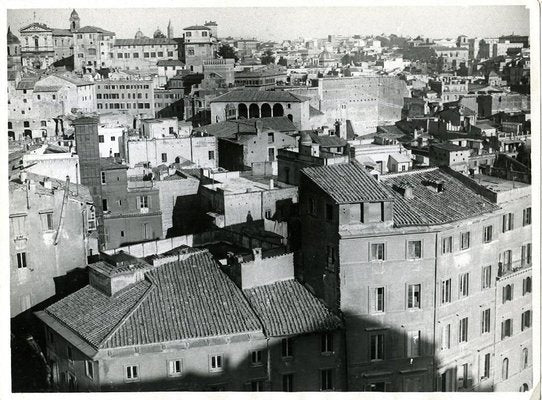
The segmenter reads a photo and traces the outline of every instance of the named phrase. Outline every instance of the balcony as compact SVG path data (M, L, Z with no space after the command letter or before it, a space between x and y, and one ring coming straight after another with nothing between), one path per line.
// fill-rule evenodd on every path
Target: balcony
M530 268L532 265L532 258L526 258L509 263L505 263L499 262L498 267L497 278L501 278L512 274L519 271Z

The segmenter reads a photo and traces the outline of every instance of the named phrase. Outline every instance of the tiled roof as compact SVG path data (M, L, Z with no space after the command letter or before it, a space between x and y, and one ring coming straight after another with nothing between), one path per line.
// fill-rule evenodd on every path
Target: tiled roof
M276 91L254 90L234 90L217 97L211 101L211 103L216 102L303 102L307 100L305 97L296 95L287 91Z
M53 36L73 36L73 32L69 31L71 30L63 29L57 29L53 28Z
M10 44L16 44L20 43L20 42L19 38L12 33L10 28L8 25L7 39L7 43Z
M66 186L66 182L55 178L48 177L27 171L27 178L32 181L36 182L35 192L41 195L51 195L58 190L65 190ZM69 185L69 192L68 194L69 198L83 202L92 203L93 201L88 188L83 185L70 182ZM9 181L10 191L18 189L25 189L26 185L22 183L18 177L17 178ZM44 188L43 182L45 178L50 181L52 189Z
M281 336L328 331L336 329L341 325L340 319L335 315L319 300L298 282L293 280L281 281L267 285L252 288L244 290L245 295L263 324L266 335L273 336Z
M335 135L323 135L319 136L317 133L311 132L309 134L313 142L318 144L322 147L342 147L347 145L347 142L343 139Z
M146 279L125 288L116 295L109 297L91 286L87 286L47 308L46 313L54 317L96 348L110 348L130 346L241 333L262 332L261 326L255 314L242 294L241 290L222 272L210 253L206 250L194 253L184 260L165 264L146 274Z
M194 254L185 260L164 265L147 274L153 283L152 289L133 312L104 344L104 347L113 347L148 344L185 339L207 337L240 333L261 332L261 327L256 316L238 288L220 269L207 250Z
M83 86L92 85L95 83L94 82L81 79L75 76L70 75L61 73L52 74L57 77L67 81L78 86Z
M37 78L35 79L24 79L20 81L17 85L16 89L19 90L33 90L34 86L38 79Z
M469 150L469 148L468 147L460 146L449 142L446 142L442 143L435 143L430 145L435 148L447 151L460 151Z
M84 26L77 30L77 33L100 33L108 35L115 35L115 33L110 31L105 30L101 28L93 26Z
M109 297L97 289L89 285L70 295L48 307L45 311L60 321L96 348L100 347L101 344L118 324L132 309L152 285L147 281L141 281L121 292L116 296Z
M397 226L434 225L448 223L469 218L481 214L494 211L499 208L482 196L478 194L457 179L437 168L404 173L381 176L381 184L385 186L395 199L394 204L394 224ZM413 199L408 199L392 187L407 184L412 186ZM443 192L439 193L426 186L430 181L443 183Z
M191 26L184 28L182 29L184 30L212 30L206 26L196 25L193 26Z
M151 45L176 45L178 43L171 39L165 38L139 38L137 39L115 39L114 46L125 46L132 45L136 46Z
M236 133L245 133L256 134L255 122L258 120L262 121L263 128L281 132L294 132L298 130L293 123L286 117L268 117L264 118L256 118L236 120L224 121L219 123L202 126L194 129L196 131L205 131L210 135L222 138L231 138L235 137Z
M309 117L319 116L320 115L324 115L324 113L314 107L309 105Z
M178 60L171 60L167 59L169 60L160 60L157 62L157 66L183 66L185 65L182 61Z
M347 164L341 164L318 167L310 167L302 169L302 173L311 180L325 192L336 202L340 204L349 203L355 203L367 201L383 201L392 200L392 198L377 180L373 177L358 163L354 161Z
M102 171L109 170L124 169L128 169L128 166L122 164L118 162L113 158L100 158L100 168Z
M56 92L62 88L61 86L36 86L34 89L35 92Z

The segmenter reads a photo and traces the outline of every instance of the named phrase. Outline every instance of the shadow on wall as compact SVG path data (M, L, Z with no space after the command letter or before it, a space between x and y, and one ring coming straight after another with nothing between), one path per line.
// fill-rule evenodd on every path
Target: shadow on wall
M205 232L213 228L212 219L206 214L207 210L203 206L201 198L197 193L193 195L179 196L177 197L173 208L172 219L172 227L168 229L166 236L168 238L189 234Z

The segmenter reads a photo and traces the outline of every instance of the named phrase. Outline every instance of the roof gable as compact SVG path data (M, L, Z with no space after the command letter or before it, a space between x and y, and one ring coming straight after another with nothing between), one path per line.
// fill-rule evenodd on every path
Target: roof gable
M38 32L52 32L53 30L46 25L41 23L35 22L32 23L20 29L19 32L23 33Z

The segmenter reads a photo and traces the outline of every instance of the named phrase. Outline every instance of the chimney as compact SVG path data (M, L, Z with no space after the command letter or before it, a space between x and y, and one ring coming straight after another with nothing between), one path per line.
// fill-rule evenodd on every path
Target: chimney
M269 181L269 190L275 189L274 188L274 181L275 180L271 179Z
M255 125L256 133L261 133L263 129L263 122L259 119L258 118L255 122Z
M52 181L47 177L46 176L43 180L43 184L44 188L51 190L52 188Z
M257 261L262 259L262 248L254 248L252 249L254 260L255 261Z
M25 171L21 171L20 174L20 178L21 182L25 183L27 180L27 172Z

